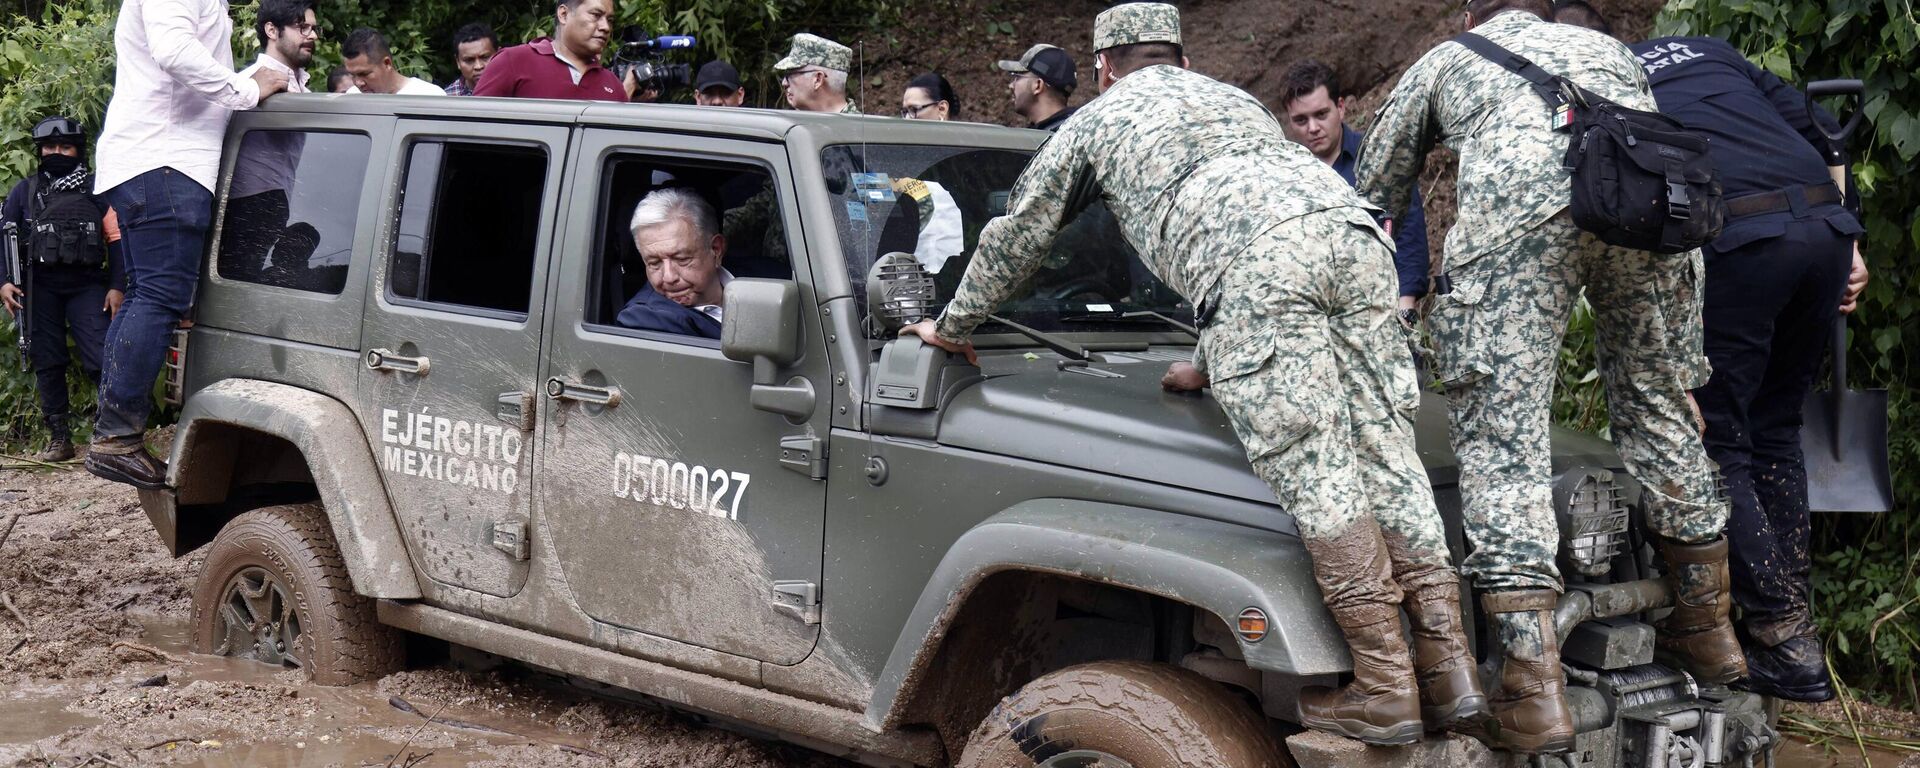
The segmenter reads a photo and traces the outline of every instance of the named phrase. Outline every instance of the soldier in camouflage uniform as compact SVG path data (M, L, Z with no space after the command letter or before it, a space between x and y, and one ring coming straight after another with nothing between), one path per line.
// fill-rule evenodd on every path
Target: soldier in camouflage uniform
M1463 636L1458 589L1430 486L1414 449L1412 420L1418 397L1405 334L1394 318L1395 277L1390 240L1375 223L1375 213L1327 166L1284 136L1278 120L1253 96L1184 68L1176 9L1163 3L1131 3L1110 8L1096 20L1095 43L1102 95L1081 109L1040 149L1014 187L1008 213L986 225L968 269L941 318L904 329L941 348L973 355L967 336L1045 259L1060 227L1097 199L1106 203L1129 242L1156 276L1203 307L1195 363L1175 365L1165 384L1176 390L1211 386L1255 468L1296 521L1325 601L1353 651L1354 681L1343 688L1304 690L1299 703L1302 724L1377 744L1405 744L1421 738L1423 713L1435 729L1483 717L1486 707ZM1403 600L1413 623L1414 649L1410 652L1399 621Z
M1569 210L1571 181L1561 163L1570 135L1553 129L1549 110L1521 77L1451 41L1428 52L1405 73L1375 121L1358 161L1358 189L1394 217L1404 210L1430 148L1442 141L1460 156L1458 221L1447 237L1447 266L1427 315L1437 371L1450 400L1453 446L1459 458L1467 529L1475 548L1464 565L1481 589L1508 658L1494 700L1493 737L1500 746L1531 752L1561 751L1572 747L1573 733L1551 614L1562 585L1554 564L1560 538L1553 514L1548 429L1560 342L1582 287L1596 312L1598 358L1611 412L1613 438L1629 471L1643 485L1642 504L1666 559L1679 604L1659 639L1662 647L1703 680L1726 682L1745 673L1727 620L1725 506L1715 495L1713 476L1690 411L1687 390L1705 382L1708 370L1700 344L1699 253L1669 256L1611 246L1574 226ZM1478 34L1601 96L1642 111L1656 109L1642 68L1624 45L1588 30L1545 22L1547 0L1469 0L1468 24Z
M846 98L846 81L852 58L851 49L836 42L807 33L793 35L788 54L773 65L773 70L780 78L788 104L798 110L854 115L862 114L855 103ZM769 179L769 187L726 213L723 218L723 232L731 242L760 242L762 255L781 262L790 262L783 225L779 219L775 195Z

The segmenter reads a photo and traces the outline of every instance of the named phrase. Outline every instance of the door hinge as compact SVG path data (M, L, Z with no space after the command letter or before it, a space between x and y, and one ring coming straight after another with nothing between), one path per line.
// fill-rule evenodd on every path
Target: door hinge
M496 396L495 415L498 419L514 426L524 433L533 431L537 404L531 393L523 391L501 393Z
M525 521L513 520L495 523L492 529L492 546L508 554L516 561L527 561L530 557L530 546L528 532L528 526Z
M822 480L826 478L825 454L823 441L819 438L809 435L783 437L780 442L780 462L783 467L804 475L815 480Z
M773 604L776 609L792 614L808 625L819 625L821 615L819 589L815 583L804 581L774 581L773 586Z

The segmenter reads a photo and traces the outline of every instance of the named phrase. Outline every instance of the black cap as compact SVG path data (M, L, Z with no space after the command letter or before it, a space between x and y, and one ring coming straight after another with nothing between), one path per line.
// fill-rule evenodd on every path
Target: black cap
M726 61L717 60L706 63L699 68L694 81L696 90L703 91L713 87L724 87L729 90L737 90L742 87L737 69Z
M1002 60L998 65L1001 70L1014 74L1032 73L1050 86L1064 93L1070 93L1077 84L1076 68L1073 59L1065 50L1046 44L1038 44L1028 49L1018 61Z

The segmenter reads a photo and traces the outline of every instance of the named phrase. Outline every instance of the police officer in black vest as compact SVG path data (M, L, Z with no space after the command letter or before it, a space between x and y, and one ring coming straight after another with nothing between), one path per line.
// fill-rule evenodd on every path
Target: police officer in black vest
M1709 37L1668 37L1633 44L1661 110L1711 141L1711 156L1724 186L1729 215L1722 234L1705 248L1704 344L1714 372L1706 386L1694 392L1706 423L1705 444L1727 483L1732 509L1727 527L1734 597L1743 612L1738 626L1750 671L1743 687L1783 699L1818 703L1835 696L1809 606L1809 520L1806 471L1800 445L1803 401L1823 360L1837 312L1851 312L1868 277L1855 240L1864 229L1846 203L1846 149L1821 131L1837 132L1838 125L1798 90L1755 66L1725 41ZM1559 0L1555 20L1605 31L1606 21L1583 0Z
M55 115L36 123L31 136L41 159L38 171L17 184L7 195L1 216L15 227L22 275L5 274L0 296L8 310L25 316L42 414L52 437L47 449L35 457L45 462L73 459L67 381L68 335L71 331L85 376L97 384L100 378L105 339L111 318L117 313L128 284L119 250L117 225L109 207L92 194L93 176L85 161L86 132L76 120Z

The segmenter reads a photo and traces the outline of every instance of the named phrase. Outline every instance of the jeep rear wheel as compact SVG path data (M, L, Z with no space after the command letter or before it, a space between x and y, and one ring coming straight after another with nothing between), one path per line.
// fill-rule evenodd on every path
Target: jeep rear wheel
M1186 670L1164 664L1132 661L1081 664L1040 677L999 703L971 735L958 763L961 768L1176 768L1202 765L1229 768L1288 768L1292 763L1261 719L1249 707L1217 683Z
M319 504L296 504L248 511L229 522L213 541L193 592L194 650L301 669L317 684L344 685L381 676L397 669L402 659L401 633L377 622L373 601L355 593Z

